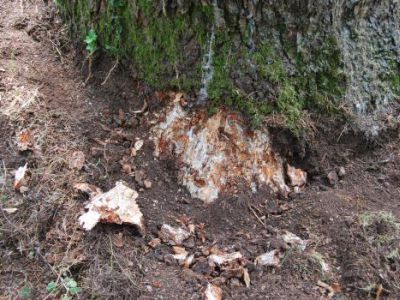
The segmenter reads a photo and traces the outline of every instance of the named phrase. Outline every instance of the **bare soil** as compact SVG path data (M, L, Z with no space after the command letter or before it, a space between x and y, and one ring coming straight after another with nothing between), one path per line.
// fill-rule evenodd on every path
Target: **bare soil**
M178 182L176 165L171 161L159 161L154 158L150 134L152 114L162 109L159 92L153 91L136 79L134 72L118 66L105 85L101 85L113 63L101 56L94 64L93 77L85 84L87 67L82 68L82 53L74 51L54 8L45 6L41 1L20 1L2 0L0 7L0 299L59 299L63 295L77 299L201 299L207 283L211 282L222 287L225 299L328 299L328 291L317 287L319 280L335 288L334 299L400 299L400 236L398 227L400 218L400 150L398 133L393 132L372 143L334 121L318 127L313 140L301 141L278 129L273 130L276 147L290 162L305 169L310 174L310 182L301 193L284 200L265 188L254 194L245 190L233 195L224 195L210 206L192 198ZM144 215L147 229L143 236L134 227L100 224L88 233L79 227L78 218L83 212L86 198L72 189L76 182L88 182L108 191L120 179L139 192L138 203ZM204 240L196 236L185 241L183 246L196 256L195 264L188 270L168 258L172 248L164 242L154 249L148 246L165 222L176 227L189 218L196 224L204 227ZM248 259L246 266L250 273L251 285L247 288L242 279L233 277L222 269L212 268L206 263L204 254L212 245L228 252L239 251ZM306 252L287 249L279 267L261 267L250 263L260 254L283 246L279 238L280 230L287 230L309 241ZM29 190L22 194L12 189L13 171L26 163L30 171ZM140 178L124 173L120 161L130 150L137 138L144 140L144 147L129 161ZM33 151L17 151L17 135L23 129L30 129L38 147ZM87 160L82 170L70 169L69 161L74 151L83 151ZM341 167L347 172L334 186L327 179L328 173ZM82 290L75 295L68 293L64 284L66 278L73 278ZM143 105L145 100L149 105L147 114L135 114ZM47 285L53 281L60 286L50 294ZM153 182L150 189L143 188L143 177ZM324 262L330 269L322 271ZM11 214L9 208L17 208Z

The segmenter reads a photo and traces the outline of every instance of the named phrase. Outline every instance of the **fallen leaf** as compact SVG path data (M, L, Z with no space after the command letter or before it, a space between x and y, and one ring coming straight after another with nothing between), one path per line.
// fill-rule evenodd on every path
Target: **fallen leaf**
M92 198L102 193L102 190L96 186L85 183L78 183L74 185L74 189L75 189L82 192L86 194L91 198Z
M133 157L135 157L137 154L137 150L135 148L131 148L130 156Z
M190 268L190 267L193 263L194 259L194 255L192 254L193 255L189 255L185 260L182 266L185 268Z
M173 255L174 259L178 260L178 261L181 265L186 259L189 253L185 250L185 248L177 246L173 246L173 250L175 254Z
M26 178L25 178L27 170L27 164L28 166L27 162L23 167L19 167L16 171L14 177L15 177L14 184L14 189L19 190L20 192L20 188L25 184Z
M11 214L15 213L18 209L16 208L3 208L3 211L8 212L6 213Z
M183 97L183 93L179 92L180 93L176 93L173 101L175 103L179 103L182 97Z
M333 297L335 293L332 287L324 282L323 282L319 280L317 283L317 286L323 288L321 289L325 290L325 294L327 291L327 296L328 298L332 298Z
M376 289L376 295L375 299L378 300L382 299L381 298L382 293L384 289L383 288L382 284L379 284Z
M132 166L128 163L123 163L122 166L122 171L127 174L131 174L132 172Z
M340 284L336 282L331 285L331 286L333 290L336 294L341 293L342 289Z
M89 210L78 219L82 227L86 230L90 230L99 222L121 224L126 223L136 225L142 233L144 229L143 215L136 201L138 194L136 191L128 187L123 182L117 182L115 187L108 192L99 194L93 197L90 202L86 207Z
M243 279L245 283L246 287L250 287L251 279L250 281L250 276L248 271L247 268L244 268L243 271Z
M74 169L81 170L83 167L85 163L85 156L83 152L81 151L77 151L73 152L69 160L69 167L70 169Z
M222 289L219 287L209 283L204 293L204 299L207 300L222 300Z
M35 150L36 146L35 145L35 141L31 131L27 129L25 129L20 132L17 137L17 147L20 152L29 150L31 151Z
M143 140L139 140L135 142L134 147L136 151L139 151L143 146L144 145L144 141Z

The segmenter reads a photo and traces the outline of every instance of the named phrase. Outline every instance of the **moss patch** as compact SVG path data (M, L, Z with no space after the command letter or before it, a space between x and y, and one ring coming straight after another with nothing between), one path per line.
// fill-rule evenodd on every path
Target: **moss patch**
M225 28L217 30L213 58L214 74L208 90L211 114L220 105L232 107L246 114L254 126L259 126L266 115L276 113L283 115L287 126L296 133L304 109L316 109L320 112L334 113L344 93L345 76L341 72L341 59L339 50L334 39L328 37L307 50L307 55L298 52L294 40L283 38L279 42L268 38L253 40L253 33L248 30L243 34ZM175 9L165 9L159 2L147 0L129 1L125 0L92 1L78 0L74 1L58 0L58 4L66 21L71 25L72 33L83 40L91 29L96 33L99 49L114 57L123 58L134 64L141 78L156 89L175 88L190 92L197 92L201 85L202 58L207 49L211 28L214 23L214 11L212 5L192 5L184 12ZM272 87L268 91L254 92L251 87L238 85L235 75L240 80L247 77L256 90L265 85ZM286 55L293 57L293 63L296 70L295 74L288 75ZM283 24L273 24L284 37L286 28ZM280 43L280 48L273 44Z

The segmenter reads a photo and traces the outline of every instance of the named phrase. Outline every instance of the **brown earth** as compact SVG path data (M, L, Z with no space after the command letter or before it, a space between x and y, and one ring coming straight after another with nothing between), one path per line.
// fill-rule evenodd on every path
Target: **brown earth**
M102 57L96 61L92 78L85 84L87 74L81 73L82 54L73 51L54 9L44 6L41 1L20 1L2 0L0 7L0 299L59 299L63 295L78 299L200 299L208 281L221 286L225 299L315 299L328 298L327 292L316 285L320 280L335 289L334 299L400 299L400 227L400 150L398 133L392 133L378 141L368 141L334 122L316 128L315 139L300 143L279 129L273 130L276 147L293 164L302 167L309 172L310 182L301 194L283 200L266 189L254 193L247 191L223 196L211 205L205 205L199 200L193 199L177 181L177 168L173 162L156 160L153 155L154 148L149 138L150 122L163 106L159 95L134 78L134 73L119 66L106 83L101 85L113 63ZM147 231L143 236L134 228L127 225L97 225L91 232L84 232L77 222L84 209L85 198L72 189L76 182L88 182L108 191L119 180L123 180L139 192L138 203L144 215ZM177 227L187 220L203 228L204 238L199 234L184 241L184 247L195 256L195 264L188 270L169 258L172 248L164 242L154 249L148 246L148 242L158 237L158 230L164 222ZM212 268L207 264L205 255L212 245L227 252L240 251L245 258L243 263L250 273L251 285L247 288L241 278L236 278L222 268ZM305 252L287 248L278 268L253 265L254 258L267 251L285 247L280 238L280 230L287 230L309 241ZM22 194L12 189L12 172L26 163L29 169L29 190ZM29 129L37 146L32 151L17 151L17 134L24 129ZM120 162L129 152L137 137L144 140L144 147L127 161L137 176L128 175ZM69 162L74 151L84 151L86 160L82 170L70 169ZM342 167L347 171L334 186L327 181L327 174ZM135 114L143 105L145 100L149 106L146 114ZM146 178L152 182L152 188L143 188L143 182ZM71 278L82 290L71 291ZM57 287L48 292L48 284L53 281ZM322 271L325 262L330 269Z

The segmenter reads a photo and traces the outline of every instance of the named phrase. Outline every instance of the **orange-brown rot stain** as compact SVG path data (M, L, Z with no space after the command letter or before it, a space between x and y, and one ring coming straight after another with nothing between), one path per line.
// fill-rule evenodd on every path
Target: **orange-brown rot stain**
M199 187L202 187L206 186L206 183L204 179L195 178L194 180L196 185Z
M120 218L115 212L102 208L100 208L99 212L101 215L101 222L106 223L122 224L122 220Z
M169 147L169 142L162 136L161 136L158 141L158 148L160 152L160 154L162 154L166 153Z

